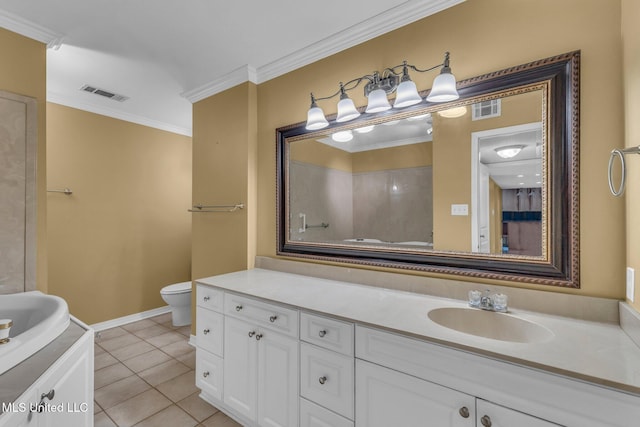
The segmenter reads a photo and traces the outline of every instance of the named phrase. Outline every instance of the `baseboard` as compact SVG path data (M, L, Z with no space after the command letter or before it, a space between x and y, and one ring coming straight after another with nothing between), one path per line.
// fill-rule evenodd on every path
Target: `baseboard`
M623 329L636 345L640 346L640 313L633 308L626 302L620 302L620 325L622 329Z
M90 325L92 329L97 332L116 327L124 325L137 321L152 317L171 312L171 308L167 305L168 306L161 307L154 309L106 321L97 323Z
M197 342L196 344L197 337L194 335L190 335L190 338L188 342L191 346L195 347L197 346Z

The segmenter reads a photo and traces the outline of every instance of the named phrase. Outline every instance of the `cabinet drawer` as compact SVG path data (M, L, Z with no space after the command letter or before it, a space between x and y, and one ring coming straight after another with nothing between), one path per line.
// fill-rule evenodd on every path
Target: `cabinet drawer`
M197 296L197 306L203 307L212 310L219 312L223 312L223 306L224 292L218 289L205 285L197 284L196 290Z
M302 312L300 315L300 339L327 349L333 350L351 357L354 353L354 325L350 323Z
M215 355L201 349L198 349L196 353L196 369L195 374L196 386L210 396L222 402L223 382L223 359Z
M255 323L258 326L277 331L289 336L298 337L298 311L277 305L230 293L225 293L225 314L248 321Z
M300 389L301 395L306 398L352 420L354 416L354 358L330 351L305 343L300 343L301 358Z
M197 346L212 353L222 357L223 351L224 316L219 313L198 307L196 315L196 328Z
M300 398L300 427L355 427L353 422L303 398Z

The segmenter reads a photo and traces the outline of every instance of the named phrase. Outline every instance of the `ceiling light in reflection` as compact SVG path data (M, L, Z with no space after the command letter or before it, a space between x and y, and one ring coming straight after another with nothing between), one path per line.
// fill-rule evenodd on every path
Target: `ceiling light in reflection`
M347 142L352 140L353 138L353 134L351 130L348 130L344 131L340 131L332 134L331 136L332 140L336 141L337 142Z
M456 107L441 111L438 112L438 115L445 118L456 118L461 117L465 115L467 110L466 106L459 106L461 107Z
M358 133L363 134L371 132L375 127L375 125L370 125L372 126L367 126L359 128L357 128L354 130Z
M428 113L426 114L416 116L408 117L407 120L410 121L416 121L430 118L432 114Z

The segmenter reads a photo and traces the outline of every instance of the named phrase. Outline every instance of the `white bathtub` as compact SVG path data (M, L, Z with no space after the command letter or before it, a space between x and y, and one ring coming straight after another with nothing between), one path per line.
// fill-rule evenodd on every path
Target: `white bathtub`
M66 330L70 322L68 306L65 300L59 297L44 294L38 291L4 295L0 295L0 319L10 319L14 322L9 334L10 342L0 345L0 374L4 373L44 347Z

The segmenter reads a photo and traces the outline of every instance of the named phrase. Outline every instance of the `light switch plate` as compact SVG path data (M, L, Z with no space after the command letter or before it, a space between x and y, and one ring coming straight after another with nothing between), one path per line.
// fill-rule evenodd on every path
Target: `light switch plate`
M627 267L626 272L626 298L631 302L635 301L634 300L635 286L635 273L633 268L629 267Z
M467 216L468 214L468 205L466 204L452 204L451 207L451 215L454 216Z

